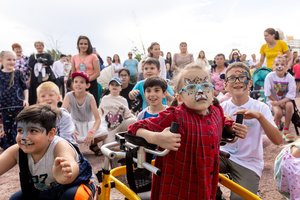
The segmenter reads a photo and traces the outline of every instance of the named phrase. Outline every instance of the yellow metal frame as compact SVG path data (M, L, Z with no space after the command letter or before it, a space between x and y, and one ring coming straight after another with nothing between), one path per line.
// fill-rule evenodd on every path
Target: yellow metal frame
M219 183L220 183L224 186L240 196L244 199L255 200L260 200L260 198L256 195L251 192L238 184L228 178L222 174L219 173Z
M140 200L140 197L127 186L116 178L117 177L121 176L126 174L126 166L123 166L112 169L109 174L103 174L103 180L101 186L101 193L97 195L97 200L109 200L110 198L111 183L113 182L114 183L114 187L128 199L133 200ZM224 186L229 189L233 192L239 195L244 199L251 200L260 200L260 198L256 195L239 185L228 178L222 174L219 174L219 183L220 183ZM151 164L154 164L153 160Z

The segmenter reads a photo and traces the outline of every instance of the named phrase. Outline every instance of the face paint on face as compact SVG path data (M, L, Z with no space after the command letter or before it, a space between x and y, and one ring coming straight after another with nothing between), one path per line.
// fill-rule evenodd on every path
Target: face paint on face
M203 78L203 79L197 76L192 80L188 78L184 78L184 81L185 85L194 84L200 84L204 82L208 82L208 77L207 76Z
M33 135L41 133L46 133L46 129L39 124L37 123L30 123L32 122L27 123L22 121L20 122L18 122L17 126L18 134L21 134L21 144L27 146L33 144L33 142L27 139L28 135L31 134Z
M193 84L189 84L182 88L179 93L185 92L189 95L195 95L195 101L197 102L201 100L207 100L208 98L208 96L204 93L207 93L213 90L213 86L212 84L208 82L203 82L205 83Z
M276 63L275 66L275 70L279 72L283 71L285 67L284 65L280 63Z
M236 69L235 74L238 76L232 75L226 78L226 82L229 83L234 83L238 80L240 82L245 83L243 84L247 87L248 84L250 79L250 76L248 72L239 70L237 70Z

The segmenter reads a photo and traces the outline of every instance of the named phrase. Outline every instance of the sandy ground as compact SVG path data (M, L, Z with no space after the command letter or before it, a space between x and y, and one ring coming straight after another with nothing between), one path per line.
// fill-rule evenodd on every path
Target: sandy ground
M260 185L259 189L261 198L267 200L271 199L276 200L286 200L276 190L275 183L273 179L273 166L274 160L277 155L283 146L277 146L272 144L265 148L264 156L265 164L263 174L261 178ZM19 184L18 170L18 166L15 167L0 177L0 200L7 200L12 194L20 189ZM95 173L101 169L103 161L103 156L97 157L92 154L87 148L82 148L83 152L92 165ZM125 199L117 191L113 190L112 192L111 199ZM297 101L298 108L300 108L300 98L298 98ZM292 125L291 128L294 132L294 128ZM4 151L0 150L0 152L1 153Z

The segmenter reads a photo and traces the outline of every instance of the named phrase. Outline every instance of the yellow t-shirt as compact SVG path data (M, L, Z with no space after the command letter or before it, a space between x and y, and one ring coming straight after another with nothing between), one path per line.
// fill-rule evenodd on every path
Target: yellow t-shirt
M289 49L285 41L281 40L277 40L276 43L276 45L272 48L270 48L268 44L263 44L260 50L260 54L265 56L266 60L266 64L268 68L272 69L273 67L273 63L275 58L279 55L281 55L289 51Z

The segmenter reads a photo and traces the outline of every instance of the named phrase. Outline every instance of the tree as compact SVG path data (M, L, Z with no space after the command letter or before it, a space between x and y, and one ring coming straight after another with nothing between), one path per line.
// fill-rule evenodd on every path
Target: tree
M47 53L49 53L54 61L60 60L59 59L61 54L62 54L59 50L55 49L57 50L53 49L51 49L49 50L48 48Z
M140 62L142 58L144 55L145 54L141 53L141 52L135 45L132 49L133 55L134 53L134 58Z

